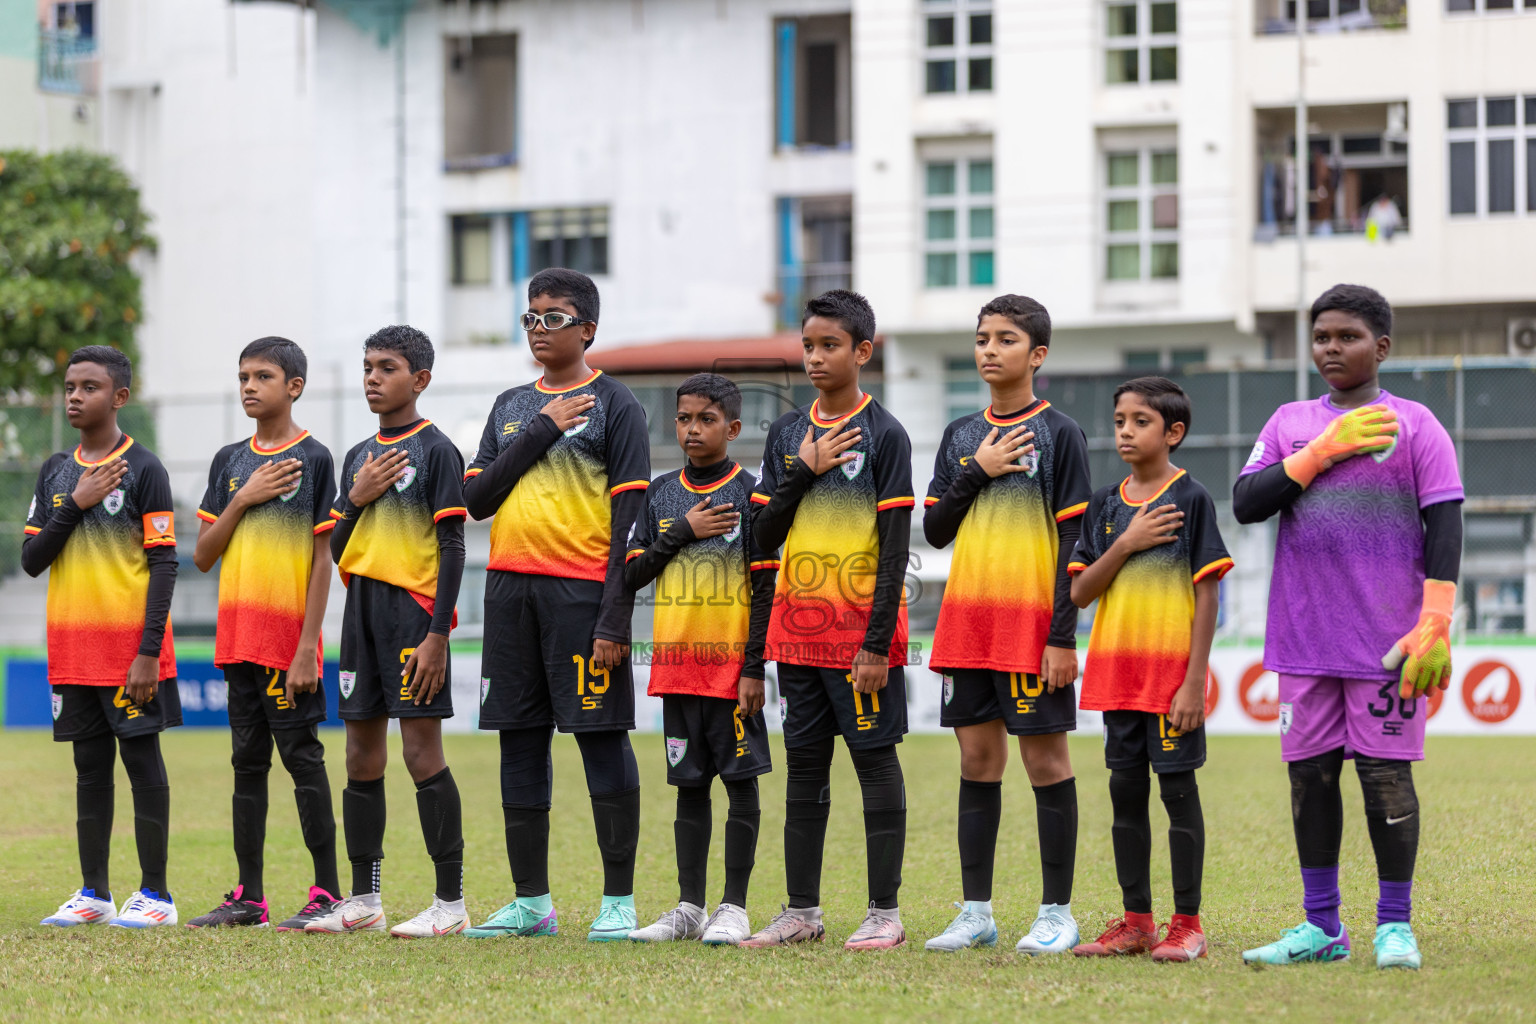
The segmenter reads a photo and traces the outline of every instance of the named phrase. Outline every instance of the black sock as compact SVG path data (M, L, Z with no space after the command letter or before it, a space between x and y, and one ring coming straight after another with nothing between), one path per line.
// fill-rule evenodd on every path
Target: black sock
M818 907L823 853L830 808L830 767L834 741L829 737L810 745L786 749L787 776L786 785L786 809L784 829L785 869L789 908Z
M244 772L237 770L234 777L234 789L232 801L233 830L233 842L237 863L239 885L242 887L241 898L258 903L263 899L264 846L268 808L268 777L266 772Z
M700 907L704 906L707 881L707 864L712 828L712 805L709 786L681 786L677 788L676 813L674 828L679 890L679 902L686 902Z
M314 725L304 729L282 729L273 733L283 765L293 781L295 801L303 839L312 859L315 886L337 898L341 896L336 854L336 826L330 786L324 760L324 749Z
M1151 787L1145 766L1137 769L1112 769L1109 786L1113 816L1112 841L1118 882L1122 890L1123 906L1126 911L1136 913L1151 913L1150 874L1151 831L1148 805Z
M1378 880L1390 882L1412 882L1414 873L1420 828L1419 804L1412 776L1411 762L1356 756L1356 769L1361 787L1368 829L1377 865Z
M349 779L343 793L343 823L348 859L352 866L352 895L380 893L382 845L386 827L386 800L383 777L372 780Z
M1299 861L1301 868L1330 868L1338 866L1342 836L1342 799L1340 789L1340 777L1344 760L1342 747L1310 758L1289 762L1287 766L1291 787L1291 805L1293 816L1293 826Z
M548 858L550 823L550 807L535 808L503 806L506 849L515 887L515 896L521 898L539 897L550 893Z
M435 866L436 880L435 896L445 902L453 902L463 898L463 836L461 800L459 790L449 768L445 767L442 771L416 784L418 811L427 851Z
M1042 872L1042 904L1066 905L1070 903L1073 889L1078 825L1078 805L1074 777L1042 787L1033 787L1037 814L1037 826Z
M119 739L120 754L132 788L135 819L135 838L141 870L140 888L156 892L162 897L169 897L166 878L168 846L170 791L157 733L147 736Z
M1184 915L1198 915L1201 903L1201 889L1205 840L1205 831L1198 787L1193 770L1159 775L1160 796L1169 817L1168 837L1175 912Z
M994 874L996 843L1001 814L1001 782L980 782L961 778L958 808L958 844L962 882L963 900L983 902L991 900Z
M115 807L114 775L117 749L114 737L110 734L73 742L73 754L77 775L77 844L82 876L82 890L95 890L97 898L110 900L109 870L111 833Z
M723 782L729 801L728 815L725 826L725 844L724 853L725 883L722 902L745 908L750 878L754 867L760 820L760 804L757 778Z
M640 818L640 791L637 787L620 792L591 796L597 843L604 867L604 896L633 895L633 883Z
M501 788L507 854L517 897L530 898L550 894L548 859L552 781L551 727L528 730L504 730L499 733Z
M877 908L890 910L897 908L906 836L906 811L903 773L896 749L894 745L873 750L849 750L860 782L864 812L869 901Z

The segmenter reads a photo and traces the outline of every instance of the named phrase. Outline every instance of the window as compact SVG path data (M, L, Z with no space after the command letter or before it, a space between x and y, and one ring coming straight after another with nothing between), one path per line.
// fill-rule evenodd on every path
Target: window
M968 92L991 92L993 87L993 0L925 0L922 7L922 24L924 59L924 91L930 94L952 94Z
M452 284L457 285L485 285L491 282L492 275L491 268L492 224L490 216L472 215L462 215L451 217L452 249Z
M1526 213L1536 212L1536 95L1454 99L1447 102L1449 213L1456 216Z
M1405 101L1342 107L1313 106L1308 117L1315 126L1307 144L1307 158L1303 166L1310 200L1307 213L1310 233L1323 235L1363 233L1385 241L1410 228L1408 105ZM1294 113L1291 108L1256 111L1258 190L1256 239L1264 242L1296 232L1296 189L1298 166L1295 158Z
M973 357L962 358L954 357L946 359L945 387L948 422L972 414L986 407L988 399L984 383L979 377Z
M1379 29L1401 29L1407 27L1407 0L1307 0L1306 5L1309 32L1326 33ZM1259 35L1292 34L1296 31L1297 0L1257 0L1256 30Z
M516 38L513 34L445 38L444 121L444 169L450 171L475 170L509 165L515 162L515 138Z
M827 290L852 287L852 195L833 195L813 197L781 197L776 201L777 221L775 233L778 239L777 292L779 296L778 320L781 327L798 327L805 301Z
M1151 83L1177 81L1177 4L1171 0L1112 0L1106 6L1106 83L1112 85Z
M972 158L930 160L923 165L924 283L926 287L991 286L994 282L994 164L990 156Z
M781 19L775 23L775 145L780 148L845 148L851 144L851 17L847 14Z
M1521 0L1446 0L1446 10L1451 13L1478 13L1508 11L1513 11L1521 7ZM1524 10L1536 12L1536 0L1524 0Z
M1112 149L1105 152L1105 207L1104 236L1106 240L1105 279L1111 282L1177 278L1179 274L1178 228L1179 224L1178 153L1172 147L1145 147L1134 149Z
M551 267L567 267L594 276L608 273L608 210L604 207L536 210L529 214L530 254L529 275Z

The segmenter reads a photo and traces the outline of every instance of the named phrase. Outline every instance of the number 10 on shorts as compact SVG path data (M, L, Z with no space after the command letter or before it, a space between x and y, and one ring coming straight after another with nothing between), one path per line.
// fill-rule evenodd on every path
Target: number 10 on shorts
M588 660L580 655L572 655L571 659L575 663L577 671L577 693L581 700L581 710L597 710L602 706L601 695L606 694L611 686L610 670L597 671L594 657L589 668Z

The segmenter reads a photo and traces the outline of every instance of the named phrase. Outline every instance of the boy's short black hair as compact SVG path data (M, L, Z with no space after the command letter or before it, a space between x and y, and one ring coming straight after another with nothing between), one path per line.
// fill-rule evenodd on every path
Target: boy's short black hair
M859 293L843 289L833 289L825 292L809 300L805 305L802 317L802 330L806 321L815 316L823 317L838 322L843 329L849 333L856 345L864 341L873 341L876 331L875 314L868 300Z
M381 328L368 337L364 344L365 352L382 350L398 352L405 359L412 373L433 368L434 352L432 343L425 333L409 325L392 325Z
M131 388L132 378L132 365L126 355L116 348L102 345L88 345L75 349L68 359L66 367L88 362L98 364L107 370L115 389Z
M1123 382L1114 393L1113 400L1116 404L1121 394L1132 393L1143 398L1150 407L1163 418L1165 432L1175 424L1183 423L1187 438L1191 422L1191 403L1188 396L1179 385L1169 379L1159 376L1146 376ZM1184 438L1170 447L1170 451L1177 450Z
M1377 338L1391 334L1393 315L1390 304L1381 293L1367 286L1346 284L1339 284L1330 288L1317 298L1311 307L1310 316L1313 325L1322 313L1333 310L1356 316L1363 321Z
M677 389L675 396L679 399L688 395L701 397L718 406L727 421L740 420L742 401L741 393L737 385L726 377L713 373L698 373L684 380Z
M595 323L599 322L600 300L597 286L589 276L581 272L567 268L550 268L537 272L529 282L527 296L530 303L537 296L543 294L553 298L569 300L580 318ZM593 342L587 341L584 347L589 348Z
M1036 346L1049 347L1052 327L1049 313L1041 303L1029 297L1013 294L1006 294L994 298L982 307L978 315L977 327L979 331L982 320L989 315L1000 315L1006 317L1028 336L1031 349Z
M307 358L300 346L288 339L276 336L268 336L252 341L242 351L238 360L242 362L248 359L260 359L270 362L284 371L285 382L296 377L307 379Z

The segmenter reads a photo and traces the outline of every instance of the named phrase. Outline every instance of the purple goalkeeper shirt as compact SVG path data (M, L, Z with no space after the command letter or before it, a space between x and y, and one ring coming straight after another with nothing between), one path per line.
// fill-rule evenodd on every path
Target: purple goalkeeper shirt
M1325 471L1281 513L1269 599L1264 666L1279 673L1379 680L1395 679L1398 673L1382 669L1380 658L1417 622L1422 599L1424 531L1419 511L1430 505L1464 498L1454 447L1445 429L1424 405L1382 392L1376 403L1385 403L1397 413L1400 428L1396 444L1384 453L1355 456ZM1268 419L1241 475L1260 471L1301 449L1342 413L1327 397L1283 405Z

